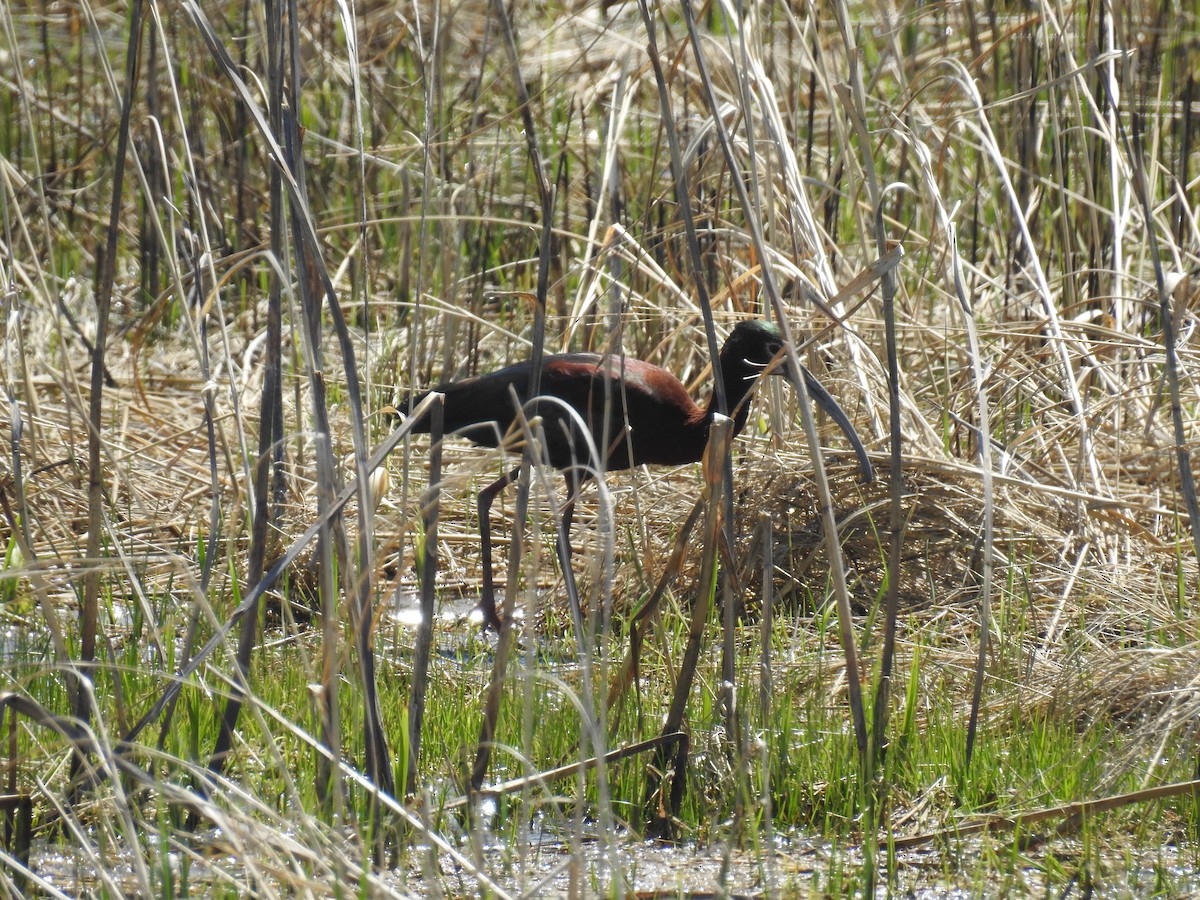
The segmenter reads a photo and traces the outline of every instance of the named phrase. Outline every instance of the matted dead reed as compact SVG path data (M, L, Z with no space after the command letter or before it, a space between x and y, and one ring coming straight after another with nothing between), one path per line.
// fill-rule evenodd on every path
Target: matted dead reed
M15 648L0 691L12 725L6 808L37 809L38 835L64 834L77 882L34 868L11 833L0 856L0 892L34 886L153 894L193 863L213 889L266 895L340 890L510 893L535 887L521 864L533 815L549 815L580 861L587 821L607 826L595 885L630 891L610 823L665 819L732 845L752 820L769 832L789 788L807 797L781 824L827 829L862 846L859 880L818 888L872 891L883 868L882 829L955 830L959 802L1020 819L1021 806L1103 798L1189 778L1198 715L1196 505L1188 459L1197 439L1196 13L1150 4L978 8L978 4L680 5L325 4L306 9L203 8L189 0L177 6L2 8L6 130L0 141L7 455L2 462L3 622ZM525 554L497 560L497 578L530 613L512 680L497 662L494 719L483 713L487 676L433 659L434 700L422 727L425 658L388 629L398 596L422 595L472 599L481 581L473 494L511 462L448 441L443 478L431 490L425 437L388 457L389 488L367 466L395 423L385 408L408 391L557 349L622 352L667 366L699 397L707 389L713 338L744 317L783 317L799 357L833 389L871 446L880 480L862 484L838 435L773 387L761 389L732 468L733 526L718 543L719 517L702 518L674 576L672 558L698 499L721 481L714 470L634 471L587 489L573 534L580 611L552 551L561 483L534 467ZM977 733L1019 752L1022 719L1066 725L1089 763L1068 797L1042 796L1028 771L996 789L970 760ZM454 817L459 788L521 762L530 777L568 757L595 767L567 804L541 784L508 811L518 877L486 820ZM903 777L887 762L949 719L971 722L952 755L953 790L940 775ZM276 560L297 598L327 613L304 627L289 612L260 647L255 593ZM676 773L641 809L609 753L656 751L654 778L688 753L700 746L703 774ZM685 616L712 595L724 630L700 622L704 645L681 739L670 691L688 681ZM646 715L607 714L627 640L645 648ZM564 688L574 730L543 758L533 696L547 682ZM812 754L821 785L770 787L771 754ZM570 656L577 670L546 674L536 649ZM527 497L517 491L495 508L502 534ZM764 854L762 891L785 891ZM424 848L391 870L389 854L413 842ZM681 814L666 786L701 797ZM762 688L760 713L732 700ZM804 741L794 719L820 719Z

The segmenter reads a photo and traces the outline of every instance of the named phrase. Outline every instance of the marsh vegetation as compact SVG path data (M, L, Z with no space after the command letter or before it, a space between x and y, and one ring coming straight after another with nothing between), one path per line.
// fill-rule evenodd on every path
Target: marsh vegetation
M4 836L0 892L102 895L838 895L887 893L1180 895L1197 885L1198 510L1189 462L1198 432L1197 13L1185 4L545 3L88 4L0 4L0 192L6 454L0 464ZM866 484L839 429L767 378L736 441L712 440L706 464L613 473L584 488L561 566L562 479L537 454L539 420L526 422L523 457L410 434L394 411L411 392L546 353L583 350L656 362L706 403L714 351L738 320L785 322L793 351L849 412L879 472ZM523 475L492 509L503 626L485 634L470 614L483 585L474 496L519 461Z

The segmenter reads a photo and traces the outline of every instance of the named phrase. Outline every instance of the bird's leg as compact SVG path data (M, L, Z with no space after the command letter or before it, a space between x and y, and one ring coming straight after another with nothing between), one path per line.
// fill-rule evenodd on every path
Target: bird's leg
M568 560L573 552L570 542L570 534L576 501L583 480L572 466L564 471L567 491L567 498L562 511L562 533L565 537L566 542L565 549Z
M482 585L479 609L482 615L484 627L500 631L500 622L494 592L493 567L490 520L490 508L497 496L518 478L520 469L516 468L491 484L479 493L477 504L481 542L482 564Z
M581 477L577 468L570 466L563 471L567 487L567 497L559 519L556 523L555 538L556 551L572 613L572 618L578 628L582 628L582 610L572 564L573 551L570 541L570 529L572 524L575 504L582 481L586 479L586 475Z

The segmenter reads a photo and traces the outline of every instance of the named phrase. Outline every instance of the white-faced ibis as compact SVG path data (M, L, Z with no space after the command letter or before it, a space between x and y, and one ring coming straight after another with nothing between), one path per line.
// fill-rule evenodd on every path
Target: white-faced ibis
M524 408L527 418L542 417L547 462L565 473L569 496L564 512L564 533L569 533L575 496L581 483L592 476L584 438L576 422L560 404L576 410L600 453L607 451L605 470L614 471L641 464L676 465L701 461L717 402L715 392L706 409L696 404L676 376L661 367L640 360L586 353L544 355L539 396L555 400L538 400ZM528 402L531 365L526 361L480 376L447 383L433 389L445 395L444 429L486 447L499 447L518 417L512 393L524 404ZM748 397L761 373L779 357L785 343L779 328L764 320L737 323L721 350L720 361L726 400L733 417L734 435L742 431L748 416ZM520 469L514 469L481 491L478 498L483 574L480 609L487 627L499 627L494 595L489 510L496 496L517 478ZM852 444L867 482L873 478L873 468L857 432L840 406L808 370L801 368L809 394L835 421ZM785 360L772 371L796 381ZM413 425L413 433L429 432L427 417ZM404 408L413 410L427 392L412 396Z

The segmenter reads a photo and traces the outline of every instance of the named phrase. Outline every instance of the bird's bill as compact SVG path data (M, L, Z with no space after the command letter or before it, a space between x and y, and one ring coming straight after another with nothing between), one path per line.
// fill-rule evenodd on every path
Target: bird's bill
M850 442L858 460L865 482L871 482L874 478L874 470L863 442L846 413L834 398L808 369L801 365L801 370L808 393L812 398L835 422ZM774 371L784 376L799 390L797 379L786 363Z

